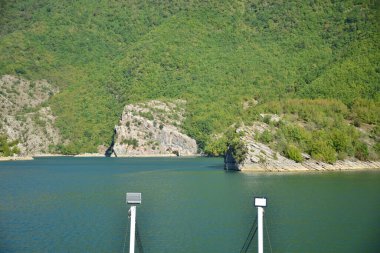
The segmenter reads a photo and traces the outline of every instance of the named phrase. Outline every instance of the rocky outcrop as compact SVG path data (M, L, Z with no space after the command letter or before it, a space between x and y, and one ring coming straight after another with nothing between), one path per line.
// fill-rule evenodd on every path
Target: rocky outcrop
M39 153L47 153L49 149L49 145L54 145L59 143L61 139L59 132L54 126L55 118L50 108L43 105L50 97L59 90L44 80L32 82L18 77L7 75L3 75L0 80L0 133L6 135L11 140L19 140L18 147L22 156L38 154Z
M305 161L298 163L283 156L266 145L255 140L255 134L261 133L267 129L267 125L263 123L258 122L249 127L244 126L237 129L238 132L242 133L240 138L246 149L246 153L243 161L239 163L234 158L230 150L227 151L225 158L225 169L230 170L236 170L249 172L262 171L284 171L282 172L291 171L326 171L347 170L370 169L380 169L380 162L376 161L360 161L355 159L339 161L333 164L329 164L311 159L307 154L303 154Z
M241 165L237 162L232 153L232 151L229 147L224 157L224 162L226 171L227 170L241 170Z
M197 154L197 145L195 140L186 135L181 132L181 125L184 119L184 112L185 101L181 100L177 100L173 102L163 102L155 100L144 103L126 105L123 111L119 124L115 128L114 143L113 150L116 156L151 156L170 155L185 156Z

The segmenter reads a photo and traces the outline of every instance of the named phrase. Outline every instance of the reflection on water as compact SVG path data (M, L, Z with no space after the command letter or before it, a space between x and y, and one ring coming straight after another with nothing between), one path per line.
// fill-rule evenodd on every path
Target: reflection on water
M40 158L33 161L5 162L0 164L0 252L122 252L124 236L128 225L128 208L125 203L125 192L142 191L143 204L138 207L137 215L144 252L240 252L256 213L253 203L253 196L267 196L266 223L274 252L378 252L380 244L380 172L292 174L261 173L251 174L224 172L222 159L198 158L127 158L123 159L101 158ZM249 249L254 253L257 237ZM267 238L264 246L269 251Z

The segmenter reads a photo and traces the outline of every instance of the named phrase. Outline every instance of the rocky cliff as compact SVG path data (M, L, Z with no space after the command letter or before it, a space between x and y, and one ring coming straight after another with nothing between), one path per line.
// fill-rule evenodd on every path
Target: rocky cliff
M252 171L301 171L321 171L344 170L371 169L380 169L380 161L360 161L354 158L338 161L333 164L330 164L314 160L308 154L302 154L303 158L303 162L296 162L283 156L266 145L257 141L255 135L259 134L268 129L267 124L259 122L257 122L251 126L243 126L237 129L237 130L241 135L240 139L243 144L245 151L244 159L240 162L237 162L232 153L231 147L228 149L225 158L225 169L229 170Z
M182 100L177 100L173 102L163 102L155 100L144 103L126 105L121 116L120 122L115 128L114 142L113 151L116 156L146 156L169 155L185 156L197 154L197 145L195 140L182 133L181 125L184 119L185 112L184 107L186 102Z
M43 103L59 90L50 84L45 80L41 80L32 82L15 76L5 75L0 78L0 133L6 135L11 140L19 140L18 148L20 149L20 155L32 155L40 153L47 153L49 150L49 145L54 145L59 143L61 139L59 132L54 126L55 118L50 108Z

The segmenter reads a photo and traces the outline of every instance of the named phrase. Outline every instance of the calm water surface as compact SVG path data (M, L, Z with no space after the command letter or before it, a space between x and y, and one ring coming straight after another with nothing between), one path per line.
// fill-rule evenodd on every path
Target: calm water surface
M138 225L145 253L182 253L213 252L230 253L239 252L256 216L256 210L253 205L253 195L267 196L269 204L266 210L266 222L273 252L380 252L380 172L360 172L300 174L273 174L269 173L249 174L224 172L222 159L196 158L40 158L33 161L0 162L0 252L123 252L123 244L128 222L128 208L125 202L125 192L142 192L143 202L137 209ZM257 237L255 237L249 252L257 252ZM265 252L270 252L269 243L266 236Z

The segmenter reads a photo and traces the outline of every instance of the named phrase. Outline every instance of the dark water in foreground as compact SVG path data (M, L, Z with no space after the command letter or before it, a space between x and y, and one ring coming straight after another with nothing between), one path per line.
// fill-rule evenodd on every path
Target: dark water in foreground
M223 170L223 161L219 159L195 158L127 158L123 159L89 158L41 158L33 161L0 162L0 252L122 252L125 233L128 222L127 207L125 203L125 191L142 191L143 203L137 210L138 224L145 253L168 252L179 253L214 252L231 253L240 251L256 214L252 201L254 195L267 195L269 205L265 211L273 252L380 252L380 172L360 172L301 174L254 174L228 173ZM256 252L257 237L255 237L249 252ZM265 241L265 252L270 252L268 241ZM125 252L128 252L128 242Z

